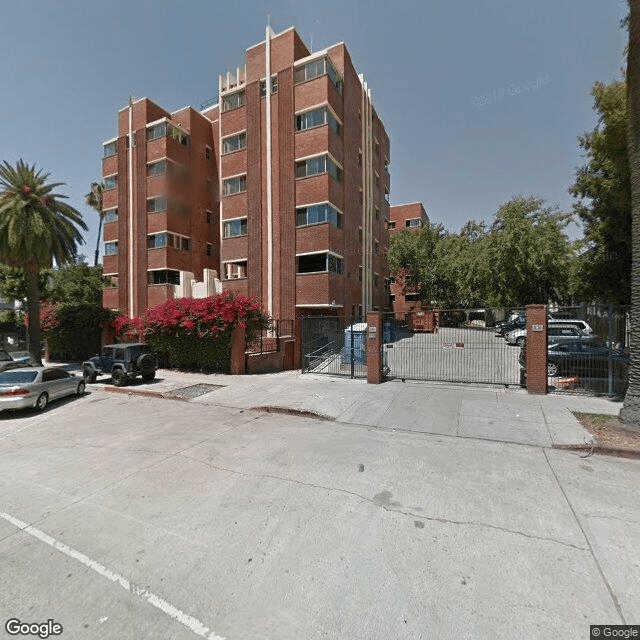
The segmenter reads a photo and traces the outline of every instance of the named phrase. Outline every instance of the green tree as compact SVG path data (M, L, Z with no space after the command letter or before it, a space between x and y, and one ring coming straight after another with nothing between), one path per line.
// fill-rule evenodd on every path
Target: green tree
M492 306L520 306L532 303L546 303L550 301L562 301L567 295L568 271L573 249L563 230L569 220L566 214L544 206L544 200L534 196L526 197L518 196L500 206L489 233L484 240L485 244L482 258L485 276L485 304Z
M450 280L450 276L443 268L439 246L448 234L442 224L435 224L428 222L418 232L408 229L400 231L391 237L387 259L390 270L405 293L416 293L421 301L427 304L434 304L439 306L448 305L452 295L452 286Z
M627 89L625 81L616 81L608 84L596 83L593 88L594 109L599 115L599 121L593 131L586 133L578 139L588 162L578 170L575 183L570 189L570 193L579 200L573 207L584 225L584 238L575 266L576 284L575 297L585 302L605 300L619 304L628 304L630 299L631 254L631 191L629 157L627 146L628 113L627 104Z
M6 161L0 166L0 261L24 270L28 278L27 301L30 362L34 365L41 365L40 348L41 340L40 317L40 292L38 280L39 269L50 266L54 260L59 266L73 260L77 252L77 246L84 241L78 228L88 230L79 211L62 201L67 197L54 192L62 183L48 183L49 175L19 160L14 167Z
M26 273L23 269L11 266L7 264L0 264L0 297L6 300L16 300L21 302L24 306L26 305L28 288L28 278ZM49 292L49 287L53 271L49 268L41 268L38 272L38 285L41 301L48 300Z
M112 285L110 278L103 276L101 267L91 267L84 262L67 265L52 273L50 288L47 298L50 302L68 305L93 305L102 307L102 293L104 288Z
M104 182L91 182L90 192L85 195L85 204L97 212L99 217L99 226L96 246L94 260L94 266L98 267L100 245L102 232L102 228L104 220L103 201Z
M640 333L640 0L629 0L630 11L628 21L627 73L628 121L628 153L630 172L631 196L631 221L632 253L631 287L630 346L629 384L620 416L624 421L636 428L640 428L640 354L638 340Z

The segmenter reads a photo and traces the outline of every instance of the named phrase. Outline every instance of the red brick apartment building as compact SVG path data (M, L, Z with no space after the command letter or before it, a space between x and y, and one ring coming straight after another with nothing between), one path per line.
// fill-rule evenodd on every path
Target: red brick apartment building
M391 206L388 226L390 236L401 230L406 229L418 231L430 221L421 202ZM400 274L396 277L391 279L390 290L392 308L397 319L404 320L406 312L421 308L417 293L411 293L411 286L407 287L407 292L403 294L403 288L408 274Z
M219 103L200 111L187 107L171 114L144 97L119 111L118 136L104 143L104 271L118 286L104 290L104 304L133 316L171 297L201 297L227 289L259 298L271 317L288 319L300 314L339 313L388 307L387 272L384 256L388 246L390 140L373 107L369 87L355 69L343 42L312 54L293 27L276 35L268 26L265 40L247 49L245 67L219 77Z

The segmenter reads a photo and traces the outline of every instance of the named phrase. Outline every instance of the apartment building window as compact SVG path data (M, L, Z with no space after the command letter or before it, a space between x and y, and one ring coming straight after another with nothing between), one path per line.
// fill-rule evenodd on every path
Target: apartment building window
M411 293L409 294L405 294L404 298L406 302L416 302L420 300L419 294L415 293Z
M189 135L180 129L166 121L164 121L147 127L147 140L150 141L164 137L170 136L184 146L189 146Z
M396 298L395 294L390 294L390 299L392 303L395 302L395 298Z
M147 199L147 212L151 213L155 212L164 211L167 209L167 198L163 196L156 197Z
M207 256L211 256L213 251L213 246L211 243L207 243L206 246L206 254Z
M190 240L188 237L166 232L162 232L154 234L149 234L147 237L147 248L151 249L154 248L161 248L168 247L180 250L189 251L190 247Z
M362 156L362 152L361 149L358 153L358 164L361 168L362 166L363 160Z
M326 105L318 108L302 113L296 115L296 130L301 131L321 126L328 124L337 135L341 135L342 130L342 126L332 112Z
M396 276L390 276L388 280L389 280L389 284L394 284L396 280L395 277Z
M330 252L315 253L297 256L297 273L300 274L310 273L331 272L338 274L343 274L343 258Z
M296 208L296 225L299 227L329 222L338 228L342 228L342 213L338 211L335 207L328 203L320 203Z
M374 253L375 255L379 255L379 243L376 239L374 242Z
M109 190L117 188L118 184L118 176L116 175L112 175L104 178L104 191Z
M278 89L278 82L277 75L273 74L271 78L271 94L277 93ZM260 97L266 97L266 80L260 80Z
M374 216L376 220L379 220L380 218L380 211L378 207L374 207Z
M328 173L337 181L340 182L342 177L342 169L327 155L321 155L296 162L296 178L301 178Z
M104 158L111 157L116 155L118 150L117 141L113 141L104 145L103 144Z
M148 271L148 277L147 281L148 285L163 285L167 284L178 285L180 284L180 272L176 270L162 269L164 270L158 270Z
M103 220L105 224L113 222L117 222L118 218L118 208L108 209L103 212Z
M419 219L410 219L406 220L405 224L407 228L417 227L421 227L422 223L421 219L417 218Z
M222 144L223 148L222 153L225 154L231 153L243 149L245 149L247 145L246 140L246 131L241 132L225 138L222 140Z
M387 225L387 228L390 229L395 229L396 227L396 222L394 221L389 221Z
M106 242L104 246L104 255L106 256L117 255L118 251L118 243L117 241L113 241L111 242Z
M212 155L212 151L211 147L207 146L205 146L205 159L207 160L211 160Z
M228 196L240 193L246 191L246 174L244 175L238 176L230 178L223 180L223 195Z
M207 224L211 224L212 218L212 212L208 210L206 212L206 220Z
M359 243L362 243L363 239L363 232L362 227L359 227L358 233L358 237Z
M247 277L247 259L243 260L231 261L224 263L224 271L226 279L239 279Z
M358 277L360 282L364 281L363 280L363 267L361 266L359 266L358 271Z
M247 234L247 218L238 218L240 219L228 220L223 222L223 238L229 238L234 237L243 236Z
M374 273L373 276L373 285L376 287L380 286L379 285L379 275L376 273Z
M167 160L160 160L160 161L149 163L147 165L147 176L155 176L164 175L167 171Z
M245 103L245 94L244 90L242 90L225 96L222 100L222 107L223 112L229 111L236 108L243 106Z
M302 66L295 69L294 74L294 83L298 84L316 78L322 75L327 74L329 78L338 91L342 94L342 81L338 75L333 65L327 57L309 62Z

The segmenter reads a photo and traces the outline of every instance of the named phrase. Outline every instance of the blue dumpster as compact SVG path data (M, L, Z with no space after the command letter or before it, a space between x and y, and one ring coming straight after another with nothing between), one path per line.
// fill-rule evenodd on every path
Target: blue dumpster
M354 362L357 364L366 364L366 339L367 323L356 323L345 328L344 333L344 346L341 353L342 362L347 364L351 362L351 341L353 333L353 346Z

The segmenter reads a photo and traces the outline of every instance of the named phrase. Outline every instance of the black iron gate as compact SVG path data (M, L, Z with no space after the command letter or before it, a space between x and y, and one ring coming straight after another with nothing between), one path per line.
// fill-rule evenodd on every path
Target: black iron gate
M354 378L366 378L366 323L361 318L348 316L304 316L302 320L302 371L322 374L346 376Z
M496 333L495 323L508 317L509 313L504 310L476 309L461 309L457 310L422 310L408 313L404 320L399 320L391 314L384 316L383 349L384 360L389 378L435 381L481 383L508 385L522 385L522 377L518 359L520 348L510 345Z

